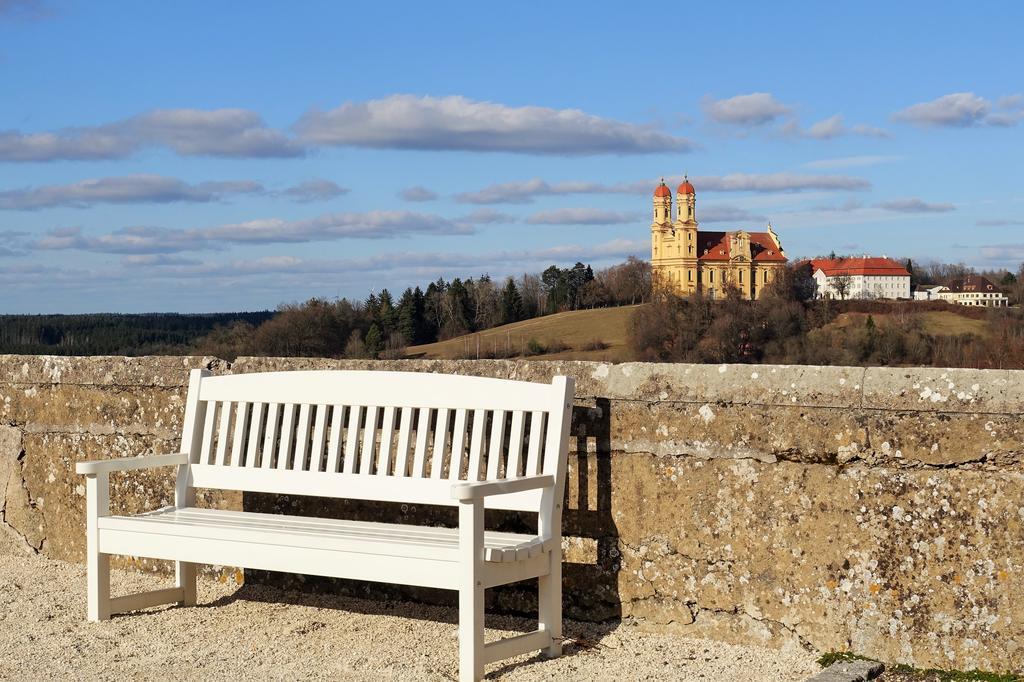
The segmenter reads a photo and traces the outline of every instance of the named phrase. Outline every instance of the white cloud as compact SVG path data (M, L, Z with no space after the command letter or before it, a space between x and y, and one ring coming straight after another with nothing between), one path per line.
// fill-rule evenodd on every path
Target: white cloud
M763 222L767 220L765 216L753 213L743 208L729 205L718 205L712 204L704 207L698 207L698 211L697 218L700 223L741 222Z
M691 142L650 127L603 118L574 109L553 109L535 106L512 107L497 103L476 101L460 96L439 97L404 95L394 95L364 102L350 102L328 111L311 110L294 125L301 138L309 144L391 149L438 150L566 155L658 153L688 151L694 146Z
M433 201L439 198L437 193L427 188L420 186L414 186L402 189L399 193L399 197L404 200L410 202L426 202Z
M164 254L140 254L136 255L126 255L121 259L121 263L128 267L138 267L143 268L147 267L160 266L198 265L202 262L194 259L179 256Z
M737 192L747 191L752 192L796 192L810 190L860 190L870 188L870 183L866 179L842 175L818 175L781 172L765 174L745 174L741 173L718 176L695 177L691 179L697 192L706 191Z
M802 128L797 120L792 120L783 125L779 131L784 135L794 137L801 137L821 140L832 139L849 134L873 137L888 138L889 134L885 130L863 124L857 124L851 127L845 125L842 115L837 114L813 124L806 129Z
M467 215L460 218L459 222L474 224L508 224L518 222L518 218L512 215L487 208L481 208L473 211Z
M260 116L254 112L242 109L201 110L197 109L165 109L151 111L109 124L73 127L53 132L31 133L16 131L0 131L0 161L100 160L124 158L144 148L158 146L166 147L183 156L211 156L235 158L302 156L304 149L284 133L266 127Z
M942 96L928 102L917 103L893 114L893 120L906 122L922 127L958 127L962 128L984 126L1006 127L1015 125L1024 119L1024 95L1012 95L1001 97L994 106L990 101L971 92L961 92ZM993 107L1003 110L993 112Z
M886 138L892 137L887 130L865 124L855 124L850 129L852 134L869 137Z
M725 99L716 100L707 95L702 101L702 107L706 115L711 119L719 123L747 126L756 126L771 122L792 112L792 108L782 103L769 93L758 92L745 95L740 95Z
M1024 259L1024 243L1010 243L1008 244L1001 244L981 246L979 250L982 257L989 265L1001 266L1009 268L1016 268Z
M1024 226L1024 220L1020 219L983 219L976 221L976 225L986 227L1009 226Z
M404 211L372 211L363 213L331 213L308 219L286 220L277 218L263 219L200 229L174 229L144 226L122 228L106 234L90 235L77 228L65 228L51 231L30 246L43 250L80 250L105 253L130 254L164 254L224 248L228 244L260 244L329 241L344 239L389 239L421 234L444 235L464 235L476 233L474 226L470 223L434 215Z
M304 181L281 192L282 195L300 203L308 203L329 200L350 193L349 189L341 186L332 181L324 179L313 179Z
M612 211L594 208L561 208L537 212L526 219L526 223L541 225L609 225L616 224L637 223L643 221L643 215L633 212Z
M421 251L391 252L367 257L346 259L307 259L289 256L277 256L221 263L215 262L158 268L154 274L172 274L179 277L215 277L258 276L276 273L328 273L340 277L348 276L356 281L362 281L366 273L382 273L391 276L418 275L433 279L439 276L476 275L496 267L509 274L542 265L580 261L617 259L645 253L649 246L647 240L630 240L618 239L591 246L571 244L534 249L506 250L486 252L427 252Z
M924 213L947 212L955 210L955 206L950 203L932 203L926 202L918 198L906 198L886 201L876 204L877 207L890 211L909 213Z
M846 131L842 116L838 114L813 124L806 130L806 136L817 139L828 139L840 136Z
M178 179L159 175L140 174L128 176L90 179L71 184L30 187L0 192L0 210L33 210L61 206L86 207L101 203L144 203L205 202L218 201L233 195L263 193L263 186L254 181L219 181L188 184Z
M653 179L614 183L602 183L586 181L566 181L548 182L538 177L527 181L516 181L491 185L478 190L460 193L455 196L456 202L476 204L531 204L537 197L585 194L642 194L652 192L658 181ZM701 176L690 178L698 192L797 192L811 190L858 190L870 188L870 183L865 179L842 175L821 175L788 173L744 174L740 173L723 176ZM682 181L682 176L667 177L666 181L673 185Z
M863 167L895 162L903 160L906 157L890 155L860 155L854 156L818 160L803 164L806 168L825 169L831 169L855 167Z

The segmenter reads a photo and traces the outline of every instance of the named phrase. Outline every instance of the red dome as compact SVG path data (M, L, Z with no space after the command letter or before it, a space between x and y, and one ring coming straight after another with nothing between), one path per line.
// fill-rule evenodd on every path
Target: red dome
M688 180L688 178L684 178L684 181L678 186L677 193L680 194L696 194L693 186Z
M671 191L663 181L659 186L657 186L654 192L654 197L671 197Z

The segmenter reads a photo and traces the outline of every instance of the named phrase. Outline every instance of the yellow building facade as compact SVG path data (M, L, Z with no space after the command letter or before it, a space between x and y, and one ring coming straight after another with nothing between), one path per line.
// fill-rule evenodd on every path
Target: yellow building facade
M682 295L701 294L714 298L725 298L729 289L735 288L748 300L756 299L774 280L787 261L779 239L770 224L765 232L734 231L726 232L699 230L696 214L696 200L694 187L687 178L677 187L675 213L673 217L672 192L663 179L654 192L651 257L652 275L656 284Z

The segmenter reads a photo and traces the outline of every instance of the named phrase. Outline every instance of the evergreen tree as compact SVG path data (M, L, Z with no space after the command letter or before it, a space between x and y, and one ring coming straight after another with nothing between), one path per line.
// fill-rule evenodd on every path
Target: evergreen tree
M436 340L436 331L431 334L426 316L426 297L418 285L413 291L413 342L417 344L426 343Z
M406 346L415 342L417 329L416 311L413 290L408 287L403 293L397 308L397 331Z
M513 279L509 277L502 291L501 302L501 324L507 324L522 319L523 307L522 299Z
M364 343L367 355L371 358L375 359L383 348L383 336L380 327L374 322L369 328Z
M397 323L397 312L394 306L392 297L389 291L385 288L380 293L378 310L375 319L380 326L384 337L386 338L396 329Z

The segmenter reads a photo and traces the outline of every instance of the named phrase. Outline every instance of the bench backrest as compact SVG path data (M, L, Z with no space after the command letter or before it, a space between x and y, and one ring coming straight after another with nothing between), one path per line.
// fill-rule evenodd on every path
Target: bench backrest
M539 490L488 498L488 508L540 512L543 505L562 501L574 384L572 378L557 376L548 384L476 377L406 372L350 371L297 371L214 376L202 369L191 373L181 448L191 456L184 485L194 487L429 504L456 505L449 492L454 481L497 480L541 473L555 475L555 492L544 496Z

